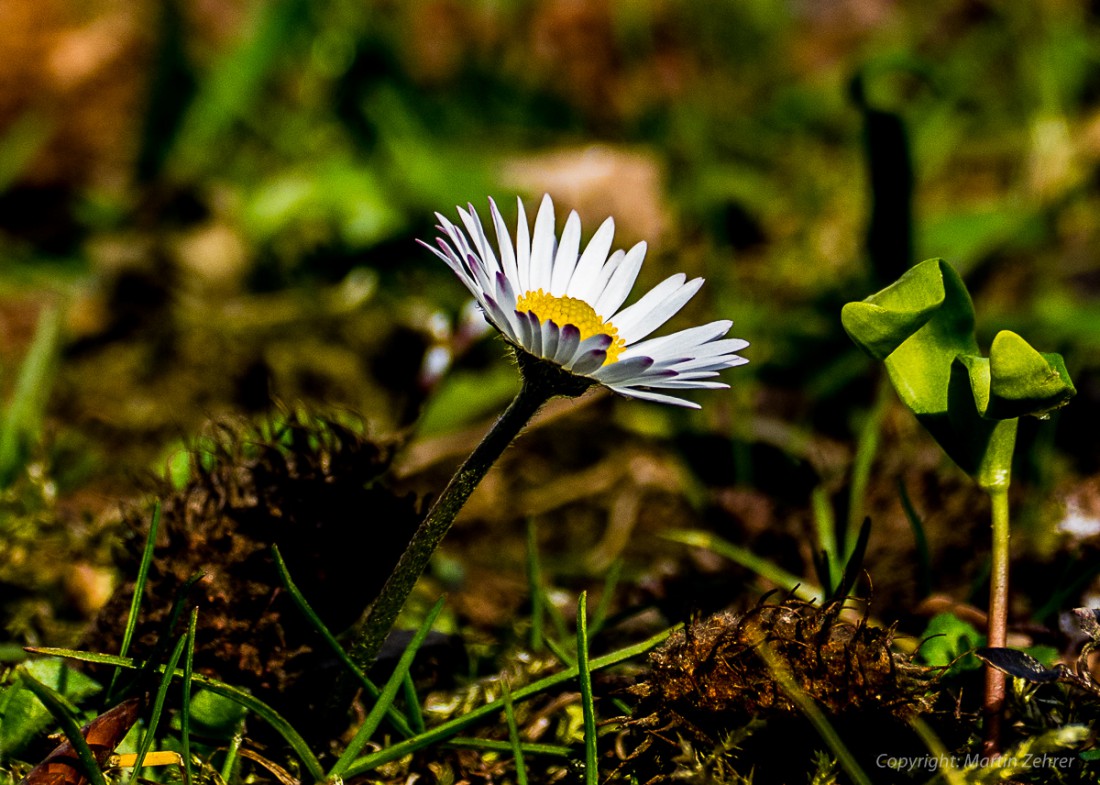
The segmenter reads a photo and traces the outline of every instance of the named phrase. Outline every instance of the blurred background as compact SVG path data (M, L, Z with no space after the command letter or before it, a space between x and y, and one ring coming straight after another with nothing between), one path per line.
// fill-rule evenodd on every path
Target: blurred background
M263 415L280 405L346 408L401 445L393 473L410 492L434 494L518 386L501 342L480 335L463 286L414 240L433 238L434 214L495 197L513 226L517 194L531 207L548 191L560 210L578 209L587 235L613 214L617 247L649 241L641 288L683 269L708 283L673 326L730 317L752 363L724 374L731 391L697 395L699 414L599 395L555 408L519 442L470 503L442 559L438 580L455 584L459 613L483 625L503 624L523 594L524 518L533 518L553 570L569 579L591 579L624 562L635 599L666 602L669 615L737 602L760 578L705 550L670 545L656 536L670 528L705 528L801 576L812 576L813 528L828 508L839 526L872 515L867 565L883 618L915 618L929 600L981 604L988 546L986 503L892 398L875 408L879 371L850 344L838 322L841 304L866 297L921 259L941 255L959 268L975 298L982 347L1005 326L1066 358L1080 395L1053 422L1022 427L1018 483L1019 616L1045 622L1092 590L1100 544L1100 464L1095 413L1100 393L1100 5L1084 0L931 0L917 4L878 0L408 0L5 0L0 5L0 386L8 423L0 464L5 475L8 537L0 583L29 600L7 628L14 638L50 638L57 606L73 621L90 617L112 591L120 500L141 496L143 475L165 473L214 417ZM862 443L869 460L862 486L852 493L853 461ZM30 553L52 555L32 569Z

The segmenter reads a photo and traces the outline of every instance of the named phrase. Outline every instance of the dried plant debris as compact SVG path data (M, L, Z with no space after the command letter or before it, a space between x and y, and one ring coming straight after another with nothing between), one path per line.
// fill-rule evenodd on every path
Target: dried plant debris
M755 783L790 776L804 780L813 768L813 751L825 747L775 675L774 666L786 670L795 685L820 707L845 740L854 739L857 746L879 745L879 750L920 743L907 728L909 718L930 711L937 696L937 671L919 665L893 650L894 629L867 626L865 617L854 623L840 618L844 600L818 605L790 598L778 603L764 602L745 614L721 613L691 622L650 655L650 676L630 690L641 699L629 726L645 734L626 764L642 781L740 782L755 769ZM758 649L767 644L775 658L771 667Z
M284 590L270 548L277 543L293 579L326 625L336 634L353 624L378 591L408 541L419 517L414 498L394 494L385 481L394 446L370 439L362 422L350 417L299 412L274 415L260 423L216 422L191 452L187 478L160 481L156 493L162 500L162 515L133 651L140 658L179 634L187 613L174 629L167 629L178 596L199 607L195 667L200 671L251 690L276 705L290 709L295 691L306 705L325 700L325 682L339 671L319 637ZM118 651L150 518L146 508L125 513L130 535L122 571L131 578L102 610L84 646L97 651Z

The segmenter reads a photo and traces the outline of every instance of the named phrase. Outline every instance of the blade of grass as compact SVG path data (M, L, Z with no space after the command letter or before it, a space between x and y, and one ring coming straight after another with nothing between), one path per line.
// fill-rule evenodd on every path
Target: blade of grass
M415 684L411 674L407 672L403 680L403 692L409 715L409 726L413 732L408 735L412 735L423 733L426 728Z
M324 780L325 774L318 760L304 740L291 724L270 706L242 689L200 674L192 674L191 681L235 702L255 713L279 733L299 758L309 775L316 780ZM52 656L60 656L75 660L116 666L131 670L140 669L131 658L50 647L27 647L27 651ZM177 669L172 675L183 679L183 672ZM163 671L163 665L153 669L158 672Z
M577 608L577 659L578 681L581 695L584 730L585 758L585 785L598 785L597 750L597 737L588 650L586 592L580 592Z
M467 727L499 713L503 707L503 699L498 699L451 720L429 729L424 733L397 743L355 761L345 773L345 780L434 744L450 740ZM255 712L281 734L302 761L306 769L315 780L323 780L325 775L315 757L295 730L275 711L244 691L200 674L194 674L191 681L236 702ZM592 672L615 665L645 653L664 642L680 626L677 625L636 644L590 660L588 669ZM27 652L131 669L137 667L131 659L118 656L53 647L26 647ZM574 666L513 691L512 701L523 700L576 678L579 670ZM562 754L560 748L525 744L523 749L529 753ZM507 742L499 742L503 747L484 747L488 749L511 749ZM228 773L222 776L228 782ZM473 746L464 741L463 746Z
M528 518L526 530L527 548L527 574L531 607L531 627L529 643L532 652L542 651L544 638L544 624L546 603L545 592L542 580L542 574L535 527L533 519Z
M824 590L829 591L833 588L830 584L832 576L840 576L841 568L836 528L836 521L829 494L823 486L819 485L813 489L811 496L812 515L815 527L818 549L822 552L824 559L822 582Z
M552 639L545 639L546 646L550 649L551 653L565 666L570 667L574 665L576 661L572 654L566 650L563 646Z
M91 785L107 785L103 773L78 724L70 713L65 700L51 688L36 679L21 667L19 675L23 683L38 699L58 723L77 755Z
M381 691L352 660L343 647L315 612L293 580L277 546L271 546L276 567L284 586L297 606L341 662L346 666L367 693L374 700L378 700ZM397 708L391 706L387 716L391 724L398 733L407 738L415 735L407 719Z
M942 777L950 785L966 785L966 778L953 764L952 755L930 726L921 717L914 717L909 720L909 724L936 758L938 763L937 774L929 781L929 785Z
M445 598L440 598L428 613L425 619L405 649L394 670L384 687L378 699L352 740L328 773L327 781L336 781L342 779L358 754L370 739L396 696L418 650L444 606Z
M161 511L160 501L156 500L155 504L138 571L128 617L124 631L119 656L123 658L127 656L139 618L141 602L151 563L159 526ZM117 667L112 675L107 692L108 703L112 697L121 671Z
M451 739L464 729L484 719L497 715L503 708L503 699L498 699L447 722L439 725L416 737L399 742L355 761L345 772L345 779L359 775L436 743ZM676 628L671 628L642 642L591 660L588 667L591 672L614 665L646 652L663 642ZM563 671L512 691L512 701L520 701L549 689L568 682L577 677L578 669L574 666ZM530 747L525 744L525 751L531 751Z
M606 622L614 594L622 574L623 562L621 558L616 560L611 564L604 582L600 598L589 625L589 636L594 637L603 627Z
M832 596L832 599L841 599L847 597L852 590L860 574L865 556L871 528L871 518L867 517L860 528L854 544Z
M138 776L145 759L155 740L156 731L162 714L168 689L171 683L173 675L186 646L189 637L185 635L180 637L166 666L156 694L146 732L143 737L138 750L135 764L127 781L127 785L131 785Z
M898 484L899 497L905 514L913 533L918 561L918 587L923 597L931 593L931 559L929 546L922 521L913 504L909 495L903 478L898 477Z
M28 443L34 440L41 426L41 420L47 396L47 381L56 351L60 329L60 312L55 308L49 308L42 313L28 352L21 365L12 396L0 425L0 487L4 487L13 479L23 460L23 451Z
M727 558L766 578L800 599L812 601L821 599L824 595L820 588L797 577L746 549L724 540L708 531L685 529L667 532L659 535L664 539L695 547L704 548Z
M449 747L504 752L514 751L512 743L498 740L462 737L455 737L444 743ZM525 755L544 755L568 758L574 754L574 749L570 746L529 743L521 742L519 746Z
M516 770L517 785L527 785L527 775L524 754L521 744L508 680L504 678L501 683L506 722L508 727L509 740Z
M50 118L39 110L27 110L12 122L8 123L0 140L0 192L6 191L34 160L39 151L52 136L54 125Z
M190 744L190 723L191 681L193 673L193 662L198 613L198 607L191 610L187 635L187 646L184 662L180 719L181 729L181 741L182 755L184 759L184 779L185 785L191 785L193 778Z
M776 680L788 696L796 705L837 757L838 762L856 785L871 785L871 781L867 776L813 699L800 688L790 673L771 648L770 644L764 641L755 649L768 666Z
M892 386L888 376L883 374L880 378L874 402L868 413L858 436L856 452L853 460L849 494L848 517L843 549L844 561L850 560L861 523L865 515L865 498L872 468L878 449L883 418L888 407L893 399Z

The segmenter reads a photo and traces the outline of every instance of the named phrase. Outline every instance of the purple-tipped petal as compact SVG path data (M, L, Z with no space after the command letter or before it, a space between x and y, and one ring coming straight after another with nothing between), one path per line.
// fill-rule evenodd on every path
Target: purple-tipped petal
M542 324L542 356L548 359L553 359L557 352L559 344L560 330L557 324L551 320L548 320Z
M654 402L674 405L687 408L699 409L702 407L694 402L647 390L629 387L614 386L609 388L613 391L625 396Z
M594 349L583 353L575 360L571 369L573 373L587 376L599 368L606 362L607 354L606 349Z
M619 361L605 365L591 374L593 378L608 386L625 383L629 380L638 379L653 365L653 359L648 357L638 357L623 361Z
M557 363L563 366L567 367L571 366L580 343L580 331L575 325L567 324L561 329L557 351L553 359Z

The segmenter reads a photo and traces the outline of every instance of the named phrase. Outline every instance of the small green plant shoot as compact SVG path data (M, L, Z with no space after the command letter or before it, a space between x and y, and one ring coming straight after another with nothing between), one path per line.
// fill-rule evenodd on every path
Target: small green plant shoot
M1027 414L1045 419L1051 411L1064 405L1076 392L1061 355L1036 352L1021 336L1006 330L995 335L988 358L981 355L974 332L975 316L972 301L959 274L943 259L930 259L915 266L888 287L859 302L850 302L842 310L842 324L853 341L871 356L884 362L890 379L902 400L958 466L967 472L991 498L993 539L988 638L990 647L1005 647L1008 614L1009 532L1008 494L1018 418ZM999 723L1004 701L1004 673L988 668L984 706L986 716L985 753L992 757L999 753Z

